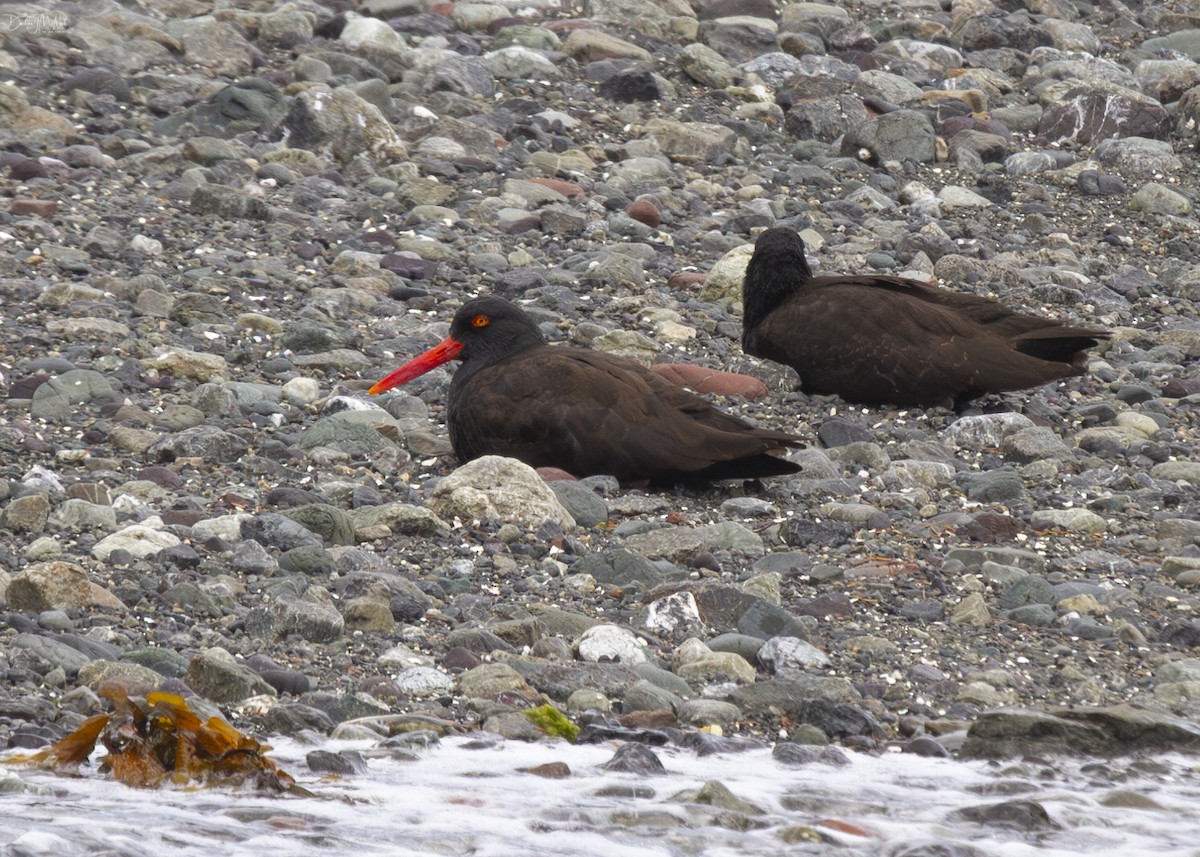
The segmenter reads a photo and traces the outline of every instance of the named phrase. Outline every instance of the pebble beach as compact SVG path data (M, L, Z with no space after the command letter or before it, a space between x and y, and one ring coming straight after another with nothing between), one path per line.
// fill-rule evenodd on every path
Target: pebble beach
M551 705L579 727L579 743L615 742L617 770L655 772L655 747L703 754L769 750L779 766L839 765L846 751L967 759L1121 757L1200 748L1200 268L1199 264L1200 4L1075 0L780 3L775 0L612 0L461 3L400 0L95 2L0 5L0 747L41 749L104 709L104 685L179 693L254 735L368 741L402 755L452 735L507 742L554 741L526 710ZM798 475L667 489L531 469L506 458L456 462L443 425L451 365L376 398L366 388L443 337L456 308L476 294L500 294L529 311L552 342L628 355L759 425L801 436ZM979 400L971 410L868 408L799 393L793 370L742 354L740 287L755 235L775 225L799 230L817 273L894 273L996 298L1015 308L1111 331L1080 378ZM334 753L308 759L313 771L354 775L354 762Z

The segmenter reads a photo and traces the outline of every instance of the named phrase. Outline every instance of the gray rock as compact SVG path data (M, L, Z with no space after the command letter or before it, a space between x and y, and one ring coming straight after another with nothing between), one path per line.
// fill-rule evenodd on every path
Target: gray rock
M1022 498L1025 492L1023 482L1018 474L1009 469L996 470L959 474L955 479L965 487L968 500L977 502L1009 504Z
M239 436L208 424L193 427L167 436L150 446L149 453L161 460L173 461L178 459L197 458L210 462L231 463L245 455L249 450L249 444Z
M49 518L51 507L48 495L41 492L14 498L0 512L0 526L12 531L22 533L40 533L44 528Z
M925 114L914 110L898 110L865 122L852 129L843 140L841 150L843 154L880 162L900 162L908 160L920 163L933 162L935 155L935 133L931 122ZM867 157L863 158L862 151L867 152Z
M289 145L327 154L339 163L350 164L362 157L380 167L407 156L406 148L387 118L372 104L345 88L333 89L319 85L303 90L293 101L285 123L291 134Z
M11 642L11 661L15 667L32 670L42 676L54 669L61 669L69 679L77 676L78 672L93 660L91 656L82 652L60 639L27 634L18 634Z
M1131 210L1155 214L1181 216L1189 214L1192 209L1192 204L1189 199L1171 188L1157 182L1148 182L1136 191L1128 202Z
M91 555L98 560L105 561L116 551L121 551L135 558L142 558L152 556L167 548L175 547L181 544L180 538L169 532L140 524L133 524L113 533L98 542L92 547Z
M302 639L313 642L331 642L340 638L345 631L345 620L336 607L329 603L284 597L276 600L269 607L275 622L276 632L281 636L296 634Z
M981 714L971 726L961 752L965 757L999 759L1026 756L1062 755L1114 756L1146 751L1182 751L1200 746L1200 729L1194 723L1160 713L1144 711L1126 704L1103 708L1053 709L1047 713L1016 709L1002 709Z
M622 701L622 707L626 712L639 711L656 711L661 710L676 711L683 701L680 696L645 679L641 679L625 691Z
M469 698L485 698L508 692L514 692L531 700L536 699L537 693L511 665L504 663L486 663L467 671L458 677L458 693Z
M73 369L51 379L37 388L32 397L31 414L34 418L53 422L66 419L76 412L78 405L107 399L113 395L113 388L103 374L92 370Z
M284 516L298 523L306 529L315 533L323 539L336 545L351 545L355 544L354 525L350 515L344 510L328 504L309 504L284 511Z
M1002 589L998 596L997 603L1001 609L1012 610L1026 605L1035 604L1053 605L1058 599L1048 581L1039 575L1030 574L1024 577L1013 580Z
M403 670L396 676L395 683L402 693L412 696L428 696L452 693L455 683L453 679L441 671L431 667L417 666Z
M323 547L323 541L320 536L282 514L269 512L251 516L241 521L241 538L255 540L265 547L274 548L283 551L302 546Z
M599 624L590 628L582 634L577 645L579 656L582 660L593 663L604 662L618 662L634 665L644 662L647 658L644 645L633 632L619 626L607 624Z
M189 662L186 678L188 685L199 694L217 703L236 703L253 696L263 695L276 696L275 690L253 671L238 661L226 650L220 647L212 647L197 654Z
M771 672L778 674L786 670L806 670L821 669L829 666L831 662L826 654L805 640L794 637L777 636L769 639L758 652L759 661Z

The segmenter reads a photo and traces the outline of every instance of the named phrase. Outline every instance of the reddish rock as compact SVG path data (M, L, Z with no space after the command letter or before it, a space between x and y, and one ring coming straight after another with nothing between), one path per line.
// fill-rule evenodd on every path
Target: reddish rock
M590 20L584 19L560 19L543 22L541 26L557 34L568 33L574 30L585 29L598 29L599 25Z
M677 271L670 276L667 284L669 288L676 289L687 289L701 285L707 281L707 273L696 271Z
M32 216L44 219L48 219L57 213L58 207L56 202L49 200L23 199L16 199L10 205L9 212L16 216Z
M569 198L574 198L582 195L586 192L581 186L575 183L557 179L537 177L530 179L531 183L538 184L549 188Z
M767 396L767 388L762 382L755 378L734 373L722 372L690 364L656 364L650 368L663 377L680 386L687 387L701 393L713 393L719 395L736 397L751 400L757 400Z
M1014 540L1021 530L1020 522L1013 517L991 512L981 512L974 517L972 521L958 528L958 534L974 542L997 543Z
M10 177L17 181L26 181L35 178L46 177L49 172L46 166L36 158L22 158L9 164Z
M1180 398L1200 393L1200 378L1185 378L1171 377L1163 385L1161 393L1164 397L1173 398Z
M550 779L560 779L570 777L572 772L567 764L563 762L550 762L533 767L518 768L519 771Z
M537 468L537 473L545 482L558 481L577 481L577 477L570 473L559 468L551 467Z
M661 709L662 710L635 711L622 715L618 719L621 725L627 728L638 729L673 727L677 725L677 720L674 714L669 710Z
M647 199L639 199L634 201L627 207L626 212L630 217L652 228L657 228L661 222L661 215L656 205Z

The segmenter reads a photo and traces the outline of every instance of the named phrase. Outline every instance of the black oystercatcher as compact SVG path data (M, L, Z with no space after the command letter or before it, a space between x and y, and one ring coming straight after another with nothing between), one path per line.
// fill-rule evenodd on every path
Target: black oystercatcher
M628 359L588 349L550 346L527 313L499 297L483 297L470 300L455 313L448 338L369 388L371 394L382 393L455 358L463 362L451 381L447 419L450 438L457 457L464 462L489 453L517 458L534 467L557 467L578 475L609 474L623 481L675 482L693 479L753 478L797 472L798 465L772 454L802 445L798 439L785 433L756 428Z
M970 400L986 393L1020 389L1083 373L1086 350L1109 336L1107 331L1066 325L1052 320L1015 312L995 301L970 294L954 292L910 279L879 275L813 276L806 261L803 240L791 228L775 227L759 235L743 283L743 351L794 367L800 375L802 391L811 394L836 394L849 401L863 404L950 405L960 411Z

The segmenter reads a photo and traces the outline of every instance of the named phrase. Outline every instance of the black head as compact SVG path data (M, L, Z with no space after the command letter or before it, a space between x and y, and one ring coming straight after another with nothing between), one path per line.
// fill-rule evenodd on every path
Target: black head
M375 395L407 382L451 360L463 360L463 366L455 375L455 381L460 384L479 369L522 351L544 344L545 340L534 321L522 310L502 298L494 297L480 297L467 302L456 313L452 321L449 335L435 347L415 357L370 388L369 393Z
M465 363L489 364L529 348L544 344L545 338L531 317L517 306L500 297L486 296L470 300L457 311L452 321L449 336L462 345L459 357Z
M806 259L804 242L794 229L786 227L773 227L759 235L743 281L743 340L780 301L812 279L812 274Z
M809 279L813 276L806 259L805 246L803 240L795 230L788 227L773 227L760 234L756 240L751 264L779 266L794 270L804 279Z

